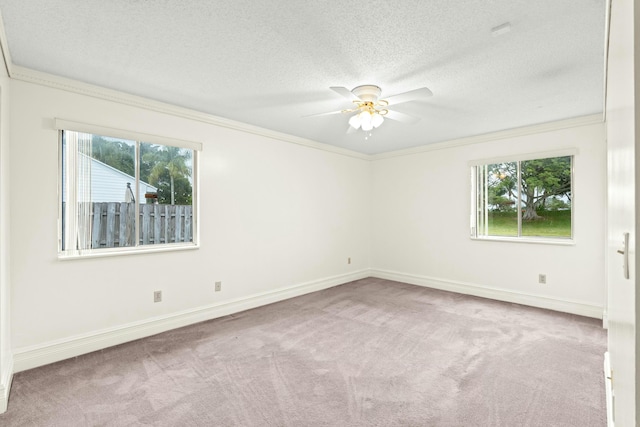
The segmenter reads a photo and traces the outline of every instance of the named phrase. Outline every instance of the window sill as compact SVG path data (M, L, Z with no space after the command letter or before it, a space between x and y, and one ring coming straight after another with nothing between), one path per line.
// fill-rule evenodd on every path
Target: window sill
M142 247L128 248L121 248L99 249L70 252L62 252L58 254L58 259L62 261L82 259L132 255L165 252L169 252L199 249L199 245L194 243L189 243L187 244L183 244L151 245Z
M494 241L516 243L543 244L549 245L566 246L575 246L575 240L569 238L565 239L544 238L528 237L509 237L491 236L486 237L471 237L471 240L480 241Z

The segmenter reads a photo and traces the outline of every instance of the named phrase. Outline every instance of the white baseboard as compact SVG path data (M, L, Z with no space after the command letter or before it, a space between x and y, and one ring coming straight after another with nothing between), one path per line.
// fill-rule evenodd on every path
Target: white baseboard
M392 280L432 288L508 302L515 303L569 313L600 319L603 317L604 307L581 303L576 301L564 300L542 296L511 291L497 288L493 288L471 283L460 282L450 280L377 269L371 269L371 277Z
M9 397L13 376L13 361L9 360L5 370L1 372L0 383L0 414L1 414L7 411Z
M339 285L371 276L370 270L366 269L357 272L339 275L287 287L277 289L245 297L175 313L142 321L51 342L40 345L17 349L13 352L14 372L19 372L91 352L192 324L228 315Z
M77 356L188 325L232 314L361 279L369 277L380 278L465 294L581 315L596 318L603 318L604 308L572 301L562 300L536 295L526 294L474 284L377 269L365 269L352 273L339 275L256 294L250 296L201 307L103 330L15 350L13 356L14 372L18 372ZM8 387L5 392L8 398Z

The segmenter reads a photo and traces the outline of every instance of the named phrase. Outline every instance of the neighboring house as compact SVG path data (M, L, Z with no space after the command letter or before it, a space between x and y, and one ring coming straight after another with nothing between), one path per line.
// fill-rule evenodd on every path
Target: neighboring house
M91 170L91 201L96 202L130 202L132 193L135 194L135 178L98 160L91 158L90 168ZM157 193L157 188L145 182L140 181L140 187L138 192L137 201L145 203L145 193ZM131 194L126 186L130 183L131 187ZM66 193L63 187L63 200L65 200ZM81 190L78 194L82 194Z

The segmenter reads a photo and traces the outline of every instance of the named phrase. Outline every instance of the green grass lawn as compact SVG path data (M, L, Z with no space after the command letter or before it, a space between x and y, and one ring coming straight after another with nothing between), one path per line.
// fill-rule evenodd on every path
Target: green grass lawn
M538 213L543 219L532 221L522 221L522 236L566 237L571 238L571 210L566 211L560 211L546 212ZM517 212L495 212L489 214L489 236L517 236Z

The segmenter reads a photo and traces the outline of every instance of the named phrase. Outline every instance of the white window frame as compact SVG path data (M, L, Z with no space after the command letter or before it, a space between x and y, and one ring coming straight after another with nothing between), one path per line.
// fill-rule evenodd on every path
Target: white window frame
M58 205L58 259L62 260L93 257L103 257L134 254L185 250L198 249L200 240L199 227L200 214L199 205L199 154L203 148L203 143L177 139L156 135L78 122L55 118L54 127L58 132ZM143 142L188 149L193 150L192 193L193 217L192 223L193 235L191 242L184 242L141 245L135 238L136 246L122 247L78 250L74 248L62 250L64 237L62 231L63 227L62 190L64 184L62 180L63 157L62 146L62 131L72 131L136 141L137 146ZM138 213L139 209L138 202L136 202L136 230L139 234ZM136 167L136 196L139 179L137 166ZM139 156L138 148L135 156ZM139 163L138 157L135 164Z
M575 245L575 204L576 198L575 171L578 148L567 148L559 150L530 153L473 160L469 162L471 178L470 201L470 237L472 240L485 241L496 241L526 243L534 243L558 245ZM478 197L477 172L477 168L492 164L503 163L517 162L567 156L572 156L571 169L571 237L521 236L522 218L522 214L518 213L518 236L500 236L478 235L478 220L477 203ZM520 183L520 167L518 167L518 174L517 179ZM520 199L520 184L518 184L518 199Z

